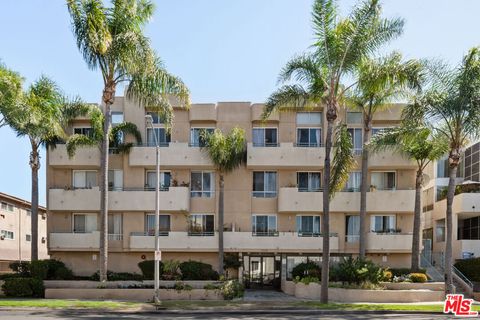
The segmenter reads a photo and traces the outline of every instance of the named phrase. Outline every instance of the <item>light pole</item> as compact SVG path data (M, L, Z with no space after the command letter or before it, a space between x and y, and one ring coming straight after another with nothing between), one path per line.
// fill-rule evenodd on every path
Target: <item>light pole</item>
M159 145L157 135L155 130L153 126L153 119L151 115L146 115L147 128L149 125L153 134L156 147L156 175L155 198L155 241L154 264L154 304L161 304L159 292L160 261L159 230L159 219L160 217L159 212L160 198L159 200L160 184L160 164Z

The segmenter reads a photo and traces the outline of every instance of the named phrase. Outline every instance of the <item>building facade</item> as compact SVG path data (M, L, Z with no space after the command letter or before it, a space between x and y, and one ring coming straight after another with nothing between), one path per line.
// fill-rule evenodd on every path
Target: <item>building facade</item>
M114 124L124 121L135 123L142 134L143 143L132 148L129 154L110 154L109 182L109 270L139 273L137 263L145 259L153 259L154 243L155 151L152 129L146 127L145 114L152 114L154 130L160 137L161 188L160 196L162 260L201 260L217 267L218 253L217 217L218 207L218 175L203 149L202 132L220 129L225 133L237 126L245 130L248 143L246 165L225 176L225 207L224 252L239 254L242 265L239 272L251 281L266 284L280 278L288 278L293 267L306 259L320 261L322 249L322 178L325 153L324 140L325 114L321 108L307 112L272 114L266 122L261 120L264 105L245 102L220 102L216 104L192 104L189 110L174 108L174 121L169 134L158 116L143 109L122 97L117 97L112 108ZM90 275L98 269L99 235L99 151L97 147L79 149L73 159L68 157L64 146L48 151L47 170L49 251L52 257L62 260L80 275ZM389 152L381 152L370 157L368 179L371 186L367 196L368 226L367 249L368 257L387 266L402 267L410 264L414 202L415 163ZM341 110L340 117L346 120L353 139L358 166L351 174L345 190L337 194L331 203L330 240L332 256L358 254L362 128L362 113ZM388 110L377 113L373 121L373 132L399 124L401 106L395 105ZM71 126L72 133L89 134L89 119L79 119Z
M31 205L28 201L0 192L0 272L10 272L9 263L16 261L28 261L31 257ZM38 249L39 259L44 259L48 258L47 249L47 238L46 207L39 207L38 228Z

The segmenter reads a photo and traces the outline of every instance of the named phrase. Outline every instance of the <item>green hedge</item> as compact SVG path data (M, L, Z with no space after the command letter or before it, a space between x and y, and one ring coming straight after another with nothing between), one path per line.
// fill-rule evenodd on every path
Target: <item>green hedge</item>
M312 261L307 261L309 262L304 262L299 264L292 269L292 278L294 279L298 279L296 278L302 279L305 277L312 277L321 278L321 267L316 263Z
M212 265L197 261L190 260L181 263L180 268L182 275L182 280L218 280L219 276L217 272L213 270Z
M42 280L37 278L10 278L5 280L4 284L2 285L2 289L5 295L9 297L32 297L43 298L45 289Z
M377 284L384 279L384 269L380 266L369 260L365 260L358 258L354 258L350 257L344 259L336 266L332 268L332 274L329 280L344 282L342 283L354 284L359 285L365 283Z
M479 282L480 282L480 258L475 258L471 259L468 259L458 260L454 265L457 269L465 275L470 281Z
M154 278L154 260L145 260L138 263L138 267L139 267L145 280L153 280ZM162 275L163 265L163 264L160 260L160 276Z
M10 268L15 272L17 276L22 277L31 277L40 279L45 280L70 280L74 278L73 272L68 268L67 268L63 262L53 259L46 259L44 260L38 260L30 262L26 261L22 262L14 262L10 264Z
M426 274L426 269L421 269L415 272L411 271L413 270L409 268L388 268L388 269L392 274L393 277L397 277L404 276L408 275L412 273L419 273Z
M107 273L107 277L108 281L141 281L145 278L142 275L134 273L121 272L119 273L108 270ZM98 281L100 280L99 271L96 271L90 278L90 280L94 281Z

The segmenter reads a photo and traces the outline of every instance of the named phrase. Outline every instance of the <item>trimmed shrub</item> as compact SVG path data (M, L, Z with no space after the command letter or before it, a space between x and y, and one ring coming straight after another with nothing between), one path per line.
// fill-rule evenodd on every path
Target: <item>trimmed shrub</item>
M197 261L189 260L181 263L179 267L181 271L183 280L218 280L219 276L217 272L213 270L212 265Z
M53 259L47 259L43 260L38 260L31 262L26 261L24 262L15 262L10 264L10 268L16 272L19 277L31 277L38 278L44 280L70 280L74 278L73 272L68 268L67 268L63 262Z
M154 260L145 260L138 263L138 267L139 267L142 273L144 279L149 280L153 280L154 278ZM160 262L160 274L162 270L162 262Z
M410 268L389 268L389 270L392 274L393 277L399 277L408 275L413 272L412 271ZM426 269L421 269L414 273L421 273L426 274Z
M338 264L335 268L336 269L334 273L336 278L335 281L340 281L344 283L353 284L359 285L363 283L367 283L378 284L384 277L384 270L378 265L369 260L361 260L363 259L349 257Z
M316 263L312 261L307 261L309 262L304 262L299 264L292 269L292 278L296 279L297 277L301 279L307 276L320 278L321 276L321 267Z
M241 262L240 262L238 253L225 253L224 258L224 268L225 270L230 268L231 269L237 269L241 266Z
M118 273L108 270L107 273L107 277L108 281L141 281L143 280L143 276L135 273L128 273L124 272ZM94 281L98 281L100 280L99 271L97 271L89 278Z
M181 279L180 268L180 261L174 260L167 260L163 262L162 271L162 278L166 280L179 280Z
M17 261L9 264L9 267L16 273L23 277L29 277L30 275L30 262L26 261Z
M35 260L37 261L32 261L30 264L30 273L31 277L43 280L47 279L47 278L49 271L49 266L47 261L45 260Z
M423 283L427 281L427 276L425 274L421 273L412 273L410 274L409 275L409 279L414 283Z
M40 298L44 297L44 287L42 279L30 278L10 278L5 280L4 284L2 285L2 289L5 295L9 297L36 297Z
M480 282L480 258L471 258L473 259L467 259L459 260L453 265L470 280L476 282Z
M237 280L229 280L224 282L220 289L225 300L231 300L235 298L238 298L243 297L244 293L244 288L242 284Z

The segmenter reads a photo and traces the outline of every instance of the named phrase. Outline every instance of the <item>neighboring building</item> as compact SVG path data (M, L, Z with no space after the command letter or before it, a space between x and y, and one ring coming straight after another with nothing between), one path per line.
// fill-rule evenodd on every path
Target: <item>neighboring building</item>
M264 105L245 102L220 102L216 104L192 104L189 110L174 108L175 117L170 135L155 113L153 124L162 144L160 159L162 191L160 195L162 259L199 260L212 264L216 269L218 257L217 218L218 176L206 153L200 149L203 143L200 132L219 128L225 133L235 126L244 127L248 141L246 165L225 176L225 252L239 253L243 266L239 273L258 283L271 283L276 278L288 278L293 267L308 258L317 261L321 260L322 242L321 222L322 216L322 178L325 152L324 143L325 114L320 109L307 112L273 114L265 123L260 120ZM114 122L128 121L136 124L142 133L143 144L133 147L128 155L110 154L109 231L109 270L140 273L136 264L144 259L153 259L154 241L155 152L153 134L145 123L145 110L121 97L116 97L112 110ZM98 269L99 255L99 149L95 147L79 149L73 159L68 157L64 146L48 151L47 165L49 251L53 258L61 259L79 275L90 275ZM371 156L369 163L368 224L367 250L369 258L391 267L409 267L411 253L414 203L415 163L388 151ZM331 204L331 256L358 254L360 192L360 159L357 155L358 166L351 174L346 189L335 196ZM357 112L347 112L342 109L339 116L346 120L354 140L355 153L359 156L362 146L362 115ZM390 110L377 113L373 121L374 132L399 124L401 105L394 105ZM89 119L80 119L72 125L72 132L89 134Z
M0 192L0 273L10 271L9 264L14 261L21 261L30 260L31 256L31 203L22 199ZM47 237L46 207L39 207L38 228L38 247L39 259L44 259L48 258L46 241Z

